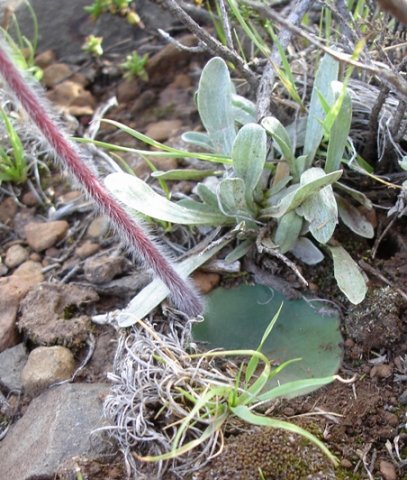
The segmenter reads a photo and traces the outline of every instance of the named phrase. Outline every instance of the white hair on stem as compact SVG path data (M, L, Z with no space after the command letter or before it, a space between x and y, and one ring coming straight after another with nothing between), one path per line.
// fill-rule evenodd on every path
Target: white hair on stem
M84 160L79 149L69 138L57 124L49 113L48 102L32 88L12 62L7 52L7 48L3 40L0 44L0 74L12 93L16 98L47 142L60 164L80 185L89 198L94 200L100 211L107 216L130 250L138 256L147 266L151 268L156 276L160 278L169 289L171 298L175 305L189 316L194 317L202 312L202 304L199 297L191 285L181 277L144 230L126 211L120 203L116 200L99 180L97 176Z

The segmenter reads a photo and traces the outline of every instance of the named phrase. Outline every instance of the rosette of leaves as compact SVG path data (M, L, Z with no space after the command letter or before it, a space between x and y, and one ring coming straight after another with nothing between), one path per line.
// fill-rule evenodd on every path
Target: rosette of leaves
M331 239L339 220L357 234L370 239L373 235L373 227L358 205L369 210L373 206L363 194L339 182L343 172L341 168L347 148L352 112L350 95L345 85L338 81L339 64L327 55L321 60L315 79L308 115L294 126L285 127L274 117L264 118L260 125L255 122L255 104L236 94L226 63L219 57L212 58L203 69L196 98L199 114L206 132L188 132L183 135L183 140L206 150L206 154L186 152L162 145L116 122L110 122L130 134L162 150L162 155L197 157L212 163L223 164L223 169L199 170L175 170L168 172L153 172L152 176L161 181L203 179L195 188L195 197L173 202L156 192L142 180L126 173L113 173L106 178L106 186L136 215L142 215L162 221L186 225L234 226L239 225L245 237L226 259L231 261L241 257L251 248L261 227L270 223L272 234L261 240L265 247L276 249L283 253L289 252L305 263L313 265L322 261L326 252L333 260L335 277L339 287L352 303L357 304L364 299L367 289L365 280L357 265L345 249ZM324 162L320 161L322 155L326 157Z

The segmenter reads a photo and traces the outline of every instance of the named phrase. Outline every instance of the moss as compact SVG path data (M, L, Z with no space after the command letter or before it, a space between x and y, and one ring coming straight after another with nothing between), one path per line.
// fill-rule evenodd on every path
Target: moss
M199 474L198 478L208 480L214 479L221 480L240 480L259 480L259 469L261 469L265 480L326 480L335 479L335 473L332 465L319 449L299 436L281 430L271 429L262 429L236 436L228 441L222 454L218 457L204 470Z

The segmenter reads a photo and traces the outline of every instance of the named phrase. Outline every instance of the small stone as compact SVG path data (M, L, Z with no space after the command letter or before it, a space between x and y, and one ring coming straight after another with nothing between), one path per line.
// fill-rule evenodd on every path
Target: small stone
M27 362L22 371L21 378L25 392L31 396L35 396L49 386L57 382L70 379L75 369L75 363L74 358L71 352L68 348L60 346L53 346L49 347L38 347L30 352Z
M163 171L167 171L175 169L177 169L178 165L178 162L176 158L154 157L156 158L150 158L150 160L158 170Z
M0 355L0 384L9 391L21 391L23 387L21 380L21 373L28 357L26 349L23 343L21 343L13 347L5 350Z
M38 253L36 252L34 252L30 254L29 259L35 262L40 262L42 260L42 256Z
M90 224L87 230L87 236L93 238L100 238L104 236L109 230L109 220L104 216L99 216L94 219Z
M393 368L391 365L383 364L381 365L377 365L373 366L370 372L370 377L372 378L377 377L382 379L387 378L391 376L393 372Z
M380 464L380 472L383 478L383 480L397 480L398 476L395 468L393 464L387 461L381 459Z
M24 194L22 198L22 203L27 206L29 207L33 207L37 205L38 204L38 200L36 196L30 191Z
M32 285L40 284L44 279L42 271L42 267L41 263L30 260L28 260L23 263L13 272L12 277L30 279Z
M59 197L60 202L64 204L70 203L80 199L82 196L82 192L77 190L73 190L64 194Z
M93 255L99 251L100 249L100 245L89 240L86 240L84 243L75 249L75 253L79 258L84 259L89 257Z
M407 390L406 390L399 396L399 400L400 404L405 405L407 405Z
M151 123L147 126L145 134L153 139L157 141L164 141L168 139L172 136L175 135L182 125L182 121L175 119L173 120L162 120L157 122Z
M384 411L382 415L383 422L386 424L387 424L392 427L397 427L399 424L399 420L396 414L393 413L388 411Z
M353 466L350 460L347 459L345 458L341 460L340 463L342 467L347 469L351 469Z
M91 92L85 90L82 85L71 80L66 80L55 86L53 90L49 92L47 96L49 100L58 105L64 111L74 116L89 115L93 114L96 102Z
M17 212L17 206L13 198L9 197L4 200L4 201L0 203L0 222L6 224L6 225L10 225L15 216Z
M25 231L27 242L32 249L38 252L45 250L53 246L65 236L69 228L69 223L63 220L50 222L38 223L31 222L25 226Z
M5 276L8 272L8 268L4 263L0 263L0 277Z
M121 81L118 86L116 95L119 103L126 103L131 101L135 99L139 96L140 92L140 80L137 78L129 78Z
M53 63L53 64L44 69L42 81L45 86L51 88L55 86L61 82L67 79L72 73L71 68L67 65L63 63Z
M9 247L6 253L5 263L9 268L13 268L17 267L27 260L29 255L28 251L22 245L16 244Z
M35 57L35 64L42 69L44 69L48 67L55 62L56 58L56 56L53 50L49 49L42 52Z
M353 348L355 346L355 342L350 338L347 338L344 343L344 346L347 348Z
M191 79L188 75L181 73L176 75L173 81L173 85L179 88L184 89L191 87L192 83Z
M193 277L194 283L197 288L201 293L206 294L215 288L219 283L221 278L219 274L213 273L206 273L198 271L194 273Z
M111 281L112 279L126 270L127 263L123 257L111 257L104 255L97 258L93 257L86 260L84 266L84 274L87 281L97 284L102 284Z
M42 281L40 276L36 275L32 276L19 276L14 274L11 276L0 279L0 352L12 347L18 343L19 339L18 331L16 325L17 312L22 298L26 295L30 288L38 283L38 280Z

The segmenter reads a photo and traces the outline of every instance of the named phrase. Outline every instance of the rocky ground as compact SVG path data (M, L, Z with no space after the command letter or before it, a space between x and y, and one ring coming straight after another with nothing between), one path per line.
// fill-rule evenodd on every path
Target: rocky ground
M125 464L115 445L97 430L107 425L108 420L102 418L102 402L110 390L107 374L111 371L118 335L115 327L93 323L91 316L123 307L150 279L148 272L143 271L126 256L104 217L95 215L93 207L60 171L51 165L51 175L43 171L42 192L25 185L0 192L0 478L13 480L60 479L114 480L126 478ZM199 480L222 479L256 480L260 467L267 479L364 479L405 480L406 451L407 362L406 311L407 267L406 221L402 219L390 231L375 260L366 255L373 245L356 244L352 254L369 266L365 269L371 281L369 298L359 307L350 309L342 297L332 293L332 279L326 265L305 273L315 293L332 298L342 304L345 353L341 374L348 378L356 375L356 381L349 385L335 383L309 396L276 405L273 414L289 420L310 412L318 415L307 426L320 434L342 463L336 473L316 451L288 435L233 426L228 431L225 452L195 476ZM156 42L151 45L148 67L149 82L123 78L118 65L122 59L119 53L102 62L88 61L78 49L79 42L53 45L52 35L46 31L47 19L57 15L52 9L57 2L35 2L44 41L36 62L44 71L43 83L48 97L64 117L68 127L83 135L95 110L114 94L119 102L108 115L158 140L179 145L181 132L195 128L199 124L193 96L205 56L178 51L175 47ZM203 294L228 281L218 273L203 270L195 273L195 281ZM110 128L102 128L104 140L126 146L138 145L134 140ZM128 155L125 159L138 176L146 179L151 171L141 157ZM73 10L88 2L68 2L72 8L63 22L81 39L83 34L71 25L83 18ZM182 166L177 160L156 158L152 163L162 171ZM173 184L173 194L190 192L194 185L191 181ZM145 33L139 37L140 46L150 42ZM193 37L184 34L182 43L193 43ZM115 41L128 36L125 31Z

